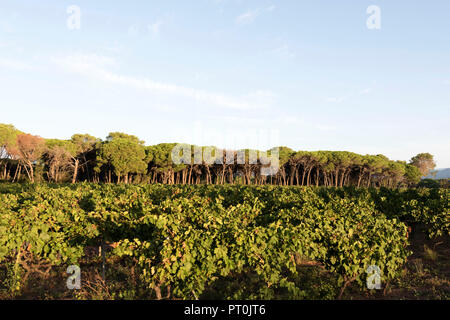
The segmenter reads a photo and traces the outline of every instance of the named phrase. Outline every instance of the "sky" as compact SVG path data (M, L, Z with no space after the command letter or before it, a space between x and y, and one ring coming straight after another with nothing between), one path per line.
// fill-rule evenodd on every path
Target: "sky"
M287 146L295 150L344 150L364 154L383 154L394 160L408 160L420 152L428 152L434 155L438 168L450 167L450 0L411 1L317 0L313 1L287 0L220 0L166 1L46 0L0 0L0 123L10 123L20 130L47 138L69 139L74 133L86 133L105 139L109 132L118 131L136 135L150 145L165 142L189 143L230 148L255 148L263 150L275 146Z

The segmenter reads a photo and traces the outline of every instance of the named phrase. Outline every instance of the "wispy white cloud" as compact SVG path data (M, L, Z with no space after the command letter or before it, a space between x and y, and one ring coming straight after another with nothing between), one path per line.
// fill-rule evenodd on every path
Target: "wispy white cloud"
M208 81L210 79L208 74L203 73L199 72L197 72L193 75L193 79L196 81Z
M128 27L128 35L132 37L137 37L142 35L149 34L153 37L156 37L160 35L162 26L168 24L172 19L171 15L167 15L162 18L160 18L149 24L142 24L136 23Z
M106 44L100 47L100 49L111 54L111 53L116 54L121 53L119 52L123 51L123 47L121 46L117 40L114 41Z
M325 102L332 103L341 103L353 97L358 96L370 94L373 91L372 88L367 88L363 90L362 90L357 94L349 94L344 96L336 97L329 97L325 99Z
M285 58L290 59L295 58L295 54L291 51L288 45L284 45L282 46L277 48L273 50L272 51L272 52L282 58Z
M320 125L316 125L316 127L318 130L327 132L331 131L335 131L336 129L336 127L334 126L319 124Z
M57 63L61 66L65 67L69 70L74 71L78 66L80 69L80 73L89 69L96 67L99 69L106 67L113 66L117 66L117 62L115 58L107 56L95 54L75 54L62 57L54 57L52 60Z
M258 9L255 10L246 12L246 13L239 15L236 19L236 23L240 25L252 23L255 19L260 13L260 10Z
M53 58L54 62L68 72L80 74L94 79L102 81L148 91L152 93L160 93L181 96L193 99L199 102L232 109L248 110L251 109L264 109L268 107L267 100L270 95L269 93L262 91L251 93L239 98L226 96L221 94L209 92L202 90L171 84L159 82L146 78L140 78L118 74L108 69L118 64L113 58L96 55L86 55L79 54L62 57Z
M161 27L164 23L164 21L160 19L153 23L148 25L147 27L152 36L158 36L160 33Z
M277 95L271 91L265 90L258 90L249 93L245 95L245 98L256 103L260 105L270 105L274 103L276 99Z
M139 26L136 24L132 24L134 25L129 26L128 31L128 35L132 37L135 37L139 35Z
M340 103L344 101L349 97L351 96L343 96L341 97L329 97L325 99L326 102L333 103Z
M274 11L276 7L273 5L270 6L265 8L260 8L248 11L240 15L236 18L236 23L239 25L244 25L252 23L258 16L265 12L270 12Z
M14 28L13 27L9 22L5 21L0 21L0 30L6 33L10 33L14 32Z
M0 57L0 68L5 68L10 69L24 71L33 70L36 68L35 67L19 60L16 60L4 58Z
M278 117L277 117L273 120L276 122L282 125L294 126L301 127L305 125L305 120L294 115L283 115Z

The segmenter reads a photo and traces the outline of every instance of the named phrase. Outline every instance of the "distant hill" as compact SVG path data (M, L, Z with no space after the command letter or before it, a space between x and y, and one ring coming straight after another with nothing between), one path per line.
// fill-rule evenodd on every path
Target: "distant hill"
M450 168L446 168L442 169L439 169L432 171L437 173L434 176L431 174L425 177L425 178L432 179L445 179L450 178Z

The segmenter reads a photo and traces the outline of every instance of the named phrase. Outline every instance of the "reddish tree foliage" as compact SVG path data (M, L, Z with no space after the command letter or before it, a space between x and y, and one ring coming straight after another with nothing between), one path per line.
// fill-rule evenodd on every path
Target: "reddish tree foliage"
M17 137L17 148L13 151L19 159L20 163L23 165L27 172L29 178L31 182L34 182L34 175L33 164L38 160L39 160L45 148L45 141L43 138L29 134L19 134Z

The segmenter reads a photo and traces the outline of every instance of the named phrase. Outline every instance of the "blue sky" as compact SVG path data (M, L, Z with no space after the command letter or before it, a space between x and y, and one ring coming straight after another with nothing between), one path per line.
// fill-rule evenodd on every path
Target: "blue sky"
M88 133L104 139L110 131L121 131L136 135L148 143L181 142L232 147L268 148L275 145L285 145L297 150L345 150L366 154L384 154L395 160L408 160L418 152L434 153L438 168L450 167L450 2L445 0L415 1L342 0L338 1L259 0L129 1L124 2L75 0L69 1L0 0L0 123L12 123L19 129L48 138L68 139L73 133ZM381 29L367 29L367 7L377 5L381 11ZM67 7L74 4L81 9L80 29L71 30L67 26Z

